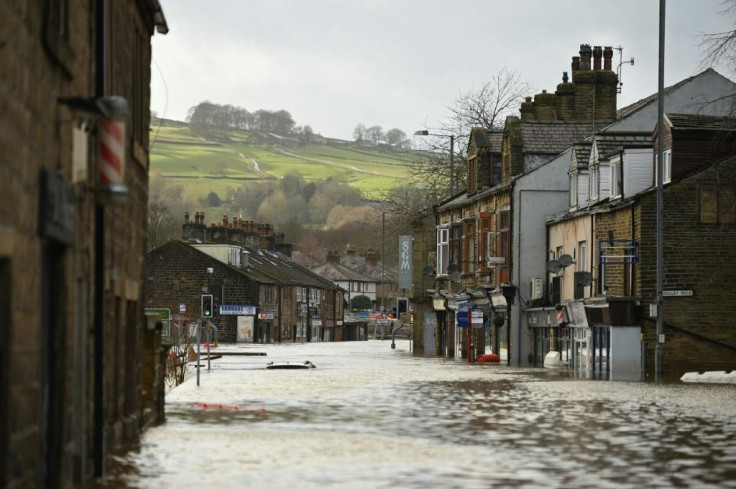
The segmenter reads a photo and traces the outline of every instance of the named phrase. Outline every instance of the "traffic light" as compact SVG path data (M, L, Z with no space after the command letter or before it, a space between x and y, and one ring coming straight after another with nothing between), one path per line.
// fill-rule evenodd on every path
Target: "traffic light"
M397 308L396 308L398 316L397 317L401 318L402 313L404 313L408 312L408 299L406 298L397 298Z
M214 307L213 294L203 294L201 297L201 312L203 317L208 318L213 317L213 311Z

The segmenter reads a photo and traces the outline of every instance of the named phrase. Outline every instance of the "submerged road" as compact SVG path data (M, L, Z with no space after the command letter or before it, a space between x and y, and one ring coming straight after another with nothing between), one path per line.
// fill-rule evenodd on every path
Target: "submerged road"
M726 385L632 383L577 380L562 372L412 357L404 339L391 351L389 340L363 342L220 346L220 351L267 352L267 357L228 356L212 361L212 371L202 370L199 388L194 375L167 395L167 424L145 432L139 449L116 458L106 480L94 487L172 488L177 487L258 488L428 488L551 487L555 488L736 487L736 386ZM268 361L301 362L309 360L318 368L303 370L266 370Z

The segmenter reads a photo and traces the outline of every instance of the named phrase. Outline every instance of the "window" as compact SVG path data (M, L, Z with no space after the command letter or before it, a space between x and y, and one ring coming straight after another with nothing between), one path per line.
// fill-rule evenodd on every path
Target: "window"
M459 272L462 258L462 237L463 227L461 223L454 223L450 229L449 258L449 264L457 266Z
M578 185L578 181L577 174L570 174L569 178L570 182L569 187L569 203L570 207L575 207L578 203L578 194L577 196L578 188L577 190Z
M733 224L734 220L736 203L736 189L732 186L725 186L721 187L711 186L700 188L700 221L704 223L726 223Z
M611 180L610 197L612 198L617 197L621 197L623 194L623 186L622 163L620 159L612 160L610 167L610 182Z
M273 290L273 286L267 286L264 286L264 302L273 302L274 294Z
M468 181L468 193L474 193L477 189L477 156L468 160L468 173L467 177Z
M437 275L447 275L447 268L449 257L449 228L437 228Z
M491 177L491 185L492 187L501 183L502 183L502 162L500 158L496 156L491 156L490 163L491 169L490 167Z
M500 269L499 277L500 283L507 283L510 277L509 270L511 262L510 249L510 211L506 210L507 211L502 211L497 214L497 245L496 250L499 256L505 258L505 264Z
M495 256L495 245L496 243L495 234L492 229L492 218L490 213L485 212L481 214L480 224L481 222L481 238L479 254L480 254L481 268L490 268L489 258Z
M663 173L663 183L670 183L672 175L672 157L671 150L665 150L663 153L664 158ZM658 155L656 152L654 156L655 166L655 187L658 182L658 172L659 168L658 161Z
M598 199L598 193L600 181L599 176L599 166L594 164L591 168L590 173L589 196L589 200L593 201Z
M475 221L473 220L464 223L464 233L463 268L462 266L463 273L474 273L477 261L477 257L475 247Z
M581 272L583 271L587 271L587 241L580 241L578 244L576 262L577 260L577 271Z

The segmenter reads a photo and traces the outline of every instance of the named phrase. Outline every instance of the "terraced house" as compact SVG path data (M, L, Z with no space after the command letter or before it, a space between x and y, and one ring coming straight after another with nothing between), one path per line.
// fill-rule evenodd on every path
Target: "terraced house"
M436 208L436 281L430 292L433 310L424 313L436 316L436 352L451 356L468 356L468 345L472 343L471 358L482 352L484 341L482 331L492 331L495 344L504 343L514 345L509 351L516 361L527 358L526 345L520 341L518 326L508 330L508 318L502 330L489 327L495 313L506 315L507 303L500 286L515 282L513 272L524 249L519 247L522 240L531 245L543 242L543 226L531 227L519 218L529 219L560 205L566 197L566 189L546 175L546 163L591 132L615 119L617 78L611 67L612 49L581 45L580 56L573 57L571 81L566 72L555 93L542 92L522 103L519 117L507 117L504 129L490 130L478 128L471 132L468 150L468 170L467 189ZM468 329L457 327L457 310L483 310L484 328L477 327L472 338L468 338ZM528 301L529 291L519 286L513 296ZM521 176L535 174L521 185ZM518 303L511 314L518 314Z
M0 190L4 202L0 210L0 333L0 488L67 488L103 474L107 457L113 450L136 443L143 428L162 420L162 401L160 332L147 329L142 315L149 155L151 35L169 30L158 0L135 0L75 2L51 0L42 2L0 2L0 154Z
M219 339L224 342L267 343L323 341L341 341L343 337L344 291L330 281L293 262L288 258L290 247L283 242L283 235L275 235L271 226L236 219L229 221L225 215L221 222L206 226L203 214L196 213L194 221L190 221L187 213L183 227L183 240L170 242L149 252L147 258L148 279L146 289L146 307L173 311L174 321L180 324L195 323L203 318L201 295L212 295L213 309L211 321L219 331Z

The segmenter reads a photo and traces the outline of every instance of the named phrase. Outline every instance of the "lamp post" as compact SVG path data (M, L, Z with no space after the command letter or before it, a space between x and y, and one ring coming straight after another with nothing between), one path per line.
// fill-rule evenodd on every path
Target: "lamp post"
M514 303L517 287L509 283L507 284L502 284L501 287L503 295L506 301L507 307L507 331L506 335L507 349L507 365L510 365L511 361L511 346L510 341L511 333L510 335L511 325L511 307Z
M431 134L426 130L418 130L414 132L414 136L425 136L446 137L450 137L450 196L454 195L455 189L454 161L454 135L438 134Z

